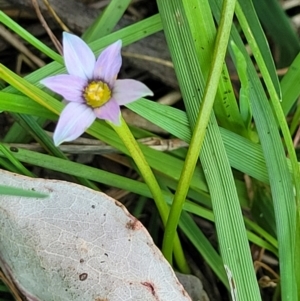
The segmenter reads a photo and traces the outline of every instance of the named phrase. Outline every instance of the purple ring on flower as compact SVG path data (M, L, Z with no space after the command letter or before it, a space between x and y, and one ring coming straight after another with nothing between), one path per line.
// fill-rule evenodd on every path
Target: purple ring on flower
M96 118L107 120L119 126L121 114L120 106L134 101L146 96L152 96L153 92L149 88L139 81L128 79L117 80L117 76L120 70L122 63L121 51L122 41L119 40L112 44L102 51L97 60L88 45L81 39L75 35L63 32L63 45L64 61L68 74L58 75L41 80L42 84L51 90L62 96L68 103L61 114L53 136L56 147L65 141L71 141L77 138L93 123Z

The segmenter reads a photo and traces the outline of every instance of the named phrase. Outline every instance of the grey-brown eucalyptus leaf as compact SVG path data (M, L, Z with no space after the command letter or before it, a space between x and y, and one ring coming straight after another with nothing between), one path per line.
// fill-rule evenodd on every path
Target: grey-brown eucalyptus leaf
M0 264L7 277L13 282L24 297L31 301L64 301L68 300L81 301L128 301L132 300L151 301L185 301L191 299L178 281L173 271L153 242L149 234L140 222L128 213L124 206L106 195L78 185L66 182L41 179L33 179L0 170L0 183L29 190L33 190L49 194L48 198L42 199L6 196L0 196Z

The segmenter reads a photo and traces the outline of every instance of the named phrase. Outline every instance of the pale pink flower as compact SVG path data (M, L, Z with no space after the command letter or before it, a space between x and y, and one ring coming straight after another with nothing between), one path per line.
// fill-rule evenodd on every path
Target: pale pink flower
M142 83L138 81L130 79L116 80L117 76L121 67L122 61L121 53L122 41L119 40L103 50L97 60L88 45L81 39L74 35L64 32L63 35L63 51L65 64L68 74L58 75L41 80L41 83L51 90L61 95L68 103L61 114L53 136L56 147L65 141L72 141L79 137L93 122L97 118L107 120L117 125L120 125L120 106L124 105L139 99L144 96L153 95L152 91Z

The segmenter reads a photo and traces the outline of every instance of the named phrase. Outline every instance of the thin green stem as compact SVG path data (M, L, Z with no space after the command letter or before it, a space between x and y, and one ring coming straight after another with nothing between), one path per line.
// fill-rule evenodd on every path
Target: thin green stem
M153 173L140 148L138 144L127 125L123 118L121 116L121 125L119 126L109 122L108 123L115 131L119 136L128 150L136 164L151 192L165 227L168 219L169 212L169 208L167 204L164 199L161 189ZM174 253L176 261L181 271L187 273L191 272L185 258L179 238L175 232L174 239ZM172 243L173 246L173 240Z
M185 200L194 171L205 136L205 130L208 124L213 106L223 65L230 33L235 5L236 0L229 0L224 1L223 10L213 55L213 63L208 78L207 84L205 88L203 100L194 129L189 148L176 191L167 223L162 247L163 253L169 262L172 262L173 243L177 227Z

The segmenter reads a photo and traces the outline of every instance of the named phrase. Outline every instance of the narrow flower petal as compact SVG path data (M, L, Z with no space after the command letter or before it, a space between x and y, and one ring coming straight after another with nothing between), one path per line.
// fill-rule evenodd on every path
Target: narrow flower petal
M113 94L112 92L113 97L119 105L124 105L128 103L132 102L146 96L153 96L153 93L147 86L140 82L135 80L129 79L125 79L121 80L116 80L116 81L113 88Z
M120 119L121 113L120 108L116 101L114 99L110 99L106 104L99 108L94 109L94 112L97 118L107 120L117 125L120 125Z
M66 141L70 141L74 140L84 133L85 130L92 124L96 117L92 109L89 107L83 104L71 102L64 109L61 114L53 136L54 144L57 146Z
M51 77L46 78L40 81L42 84L51 90L64 97L64 99L70 101L83 103L84 101L83 96L83 92L84 88L87 84L87 81L79 77L73 75L69 75L63 74L65 75L58 75Z
M102 52L98 58L96 62L95 68L94 71L94 78L96 79L100 79L107 83L110 87L113 87L115 81L120 70L122 63L121 51L122 43L122 42L123 41L119 40L109 46L104 50Z
M90 80L93 76L93 72L95 64L95 57L92 51L86 43L80 38L72 34L65 32L63 34L63 49L64 59L67 70L69 74L78 76L84 79Z

